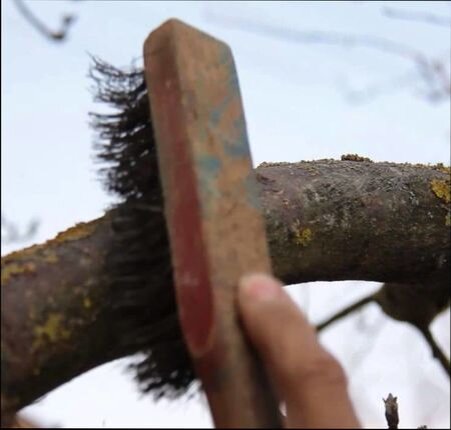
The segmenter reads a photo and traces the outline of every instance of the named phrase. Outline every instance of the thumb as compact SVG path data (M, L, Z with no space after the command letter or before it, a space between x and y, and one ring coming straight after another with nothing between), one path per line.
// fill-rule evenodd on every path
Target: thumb
M242 277L239 287L239 305L244 327L248 336L259 354L270 376L281 401L286 402L287 414L288 427L351 428L359 425L347 393L347 384L345 375L341 366L318 342L315 331L282 287L281 283L271 277L259 274Z

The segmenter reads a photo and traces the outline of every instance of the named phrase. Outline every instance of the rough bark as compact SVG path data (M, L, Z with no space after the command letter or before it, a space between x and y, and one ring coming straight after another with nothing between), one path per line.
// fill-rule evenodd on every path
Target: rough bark
M108 298L106 283L102 282L102 267L111 236L108 214L102 218L88 223L80 224L60 234L56 238L41 245L36 245L2 258L1 374L2 380L2 423L11 417L6 412L19 409L72 378L94 367L117 357L110 346L114 344L115 336L109 329Z
M266 219L269 244L275 273L287 283L323 280L364 280L407 283L449 277L450 239L449 216L449 170L399 164L324 160L314 162L263 164L256 170L259 181L263 186L261 195Z
M388 282L417 283L421 280L448 287L450 251L450 186L449 169L442 166L418 166L348 160L344 161L323 160L314 162L263 164L255 170L261 188L260 195L266 222L274 274L287 283L326 280L362 280ZM112 329L108 289L103 268L113 234L111 213L95 221L77 225L44 244L31 247L2 258L2 351L1 361L2 383L2 420L7 420L7 412L18 410L61 384L98 365L135 352L118 345Z

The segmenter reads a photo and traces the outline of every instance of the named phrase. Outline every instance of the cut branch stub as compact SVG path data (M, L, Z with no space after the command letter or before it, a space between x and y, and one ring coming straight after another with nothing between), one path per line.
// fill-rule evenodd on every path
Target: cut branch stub
M418 327L424 328L428 327L435 317L450 305L450 295L449 284L445 283L437 283L432 282L425 284L412 284L390 283L385 284L375 295L375 300L387 315L396 320L410 323Z
M387 399L383 399L385 406L385 415L388 425L388 429L398 429L399 420L398 409L397 397L394 397L390 392Z

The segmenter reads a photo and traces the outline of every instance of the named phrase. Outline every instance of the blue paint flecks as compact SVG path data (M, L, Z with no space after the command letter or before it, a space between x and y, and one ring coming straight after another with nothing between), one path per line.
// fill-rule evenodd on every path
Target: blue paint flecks
M219 124L225 108L225 106L223 102L220 106L213 108L212 112L210 114L210 121L213 126L218 126Z
M197 158L197 164L200 168L203 175L205 175L210 178L215 178L221 167L221 161L216 157L211 155L205 154Z
M224 153L228 156L234 158L246 158L250 156L250 152L249 147L247 140L238 139L234 141L224 141Z
M233 61L232 61L228 64L229 70L229 77L228 84L230 88L230 91L235 94L239 94L239 85L238 74L237 76L235 65Z
M223 43L220 44L219 53L219 62L220 66L227 65L231 62L232 62L232 53L230 48L227 44Z
M220 125L219 124L224 113L233 101L236 94L232 93L228 93L227 95L220 104L215 107L213 107L211 112L210 115L210 123L214 126Z
M241 116L233 121L233 126L222 132L220 126L222 118L227 114L233 103L240 103L240 93L238 77L230 48L227 44L222 44L219 51L218 63L220 67L225 69L226 80L224 83L225 87L225 96L217 105L210 108L209 116L208 127L215 130L215 135L221 139L221 143L224 150L224 154L233 158L238 158L249 157L250 153L245 121Z
M196 158L196 162L198 169L198 177L200 189L202 206L202 211L205 216L208 216L210 208L209 205L219 198L219 192L216 180L221 167L221 160L211 155L205 154Z

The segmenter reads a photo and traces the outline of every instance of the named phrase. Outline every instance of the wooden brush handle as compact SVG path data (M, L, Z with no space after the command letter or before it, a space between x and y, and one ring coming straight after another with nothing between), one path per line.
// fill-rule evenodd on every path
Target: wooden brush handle
M261 363L245 337L240 325L237 303L238 281L242 275L251 272L271 272L264 222L260 211L237 75L231 51L227 45L177 20L171 19L150 34L144 45L145 71L157 146L176 287L179 315L185 340L206 393L215 424L219 427L245 427L270 428L281 427L277 401Z

